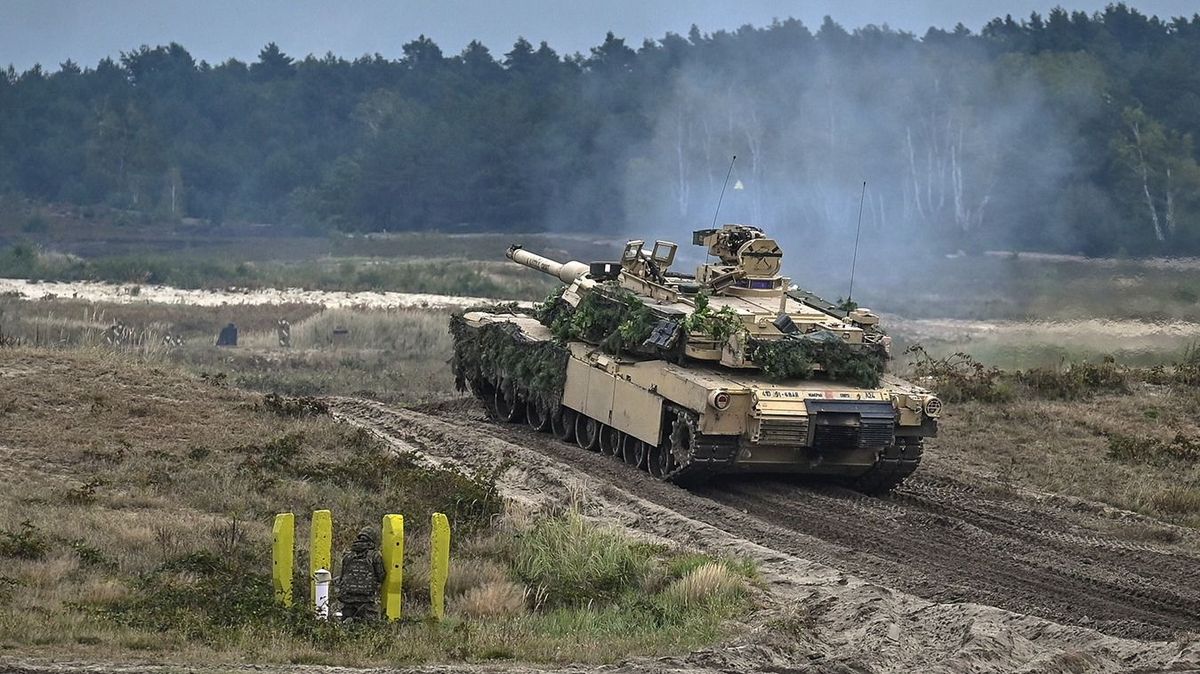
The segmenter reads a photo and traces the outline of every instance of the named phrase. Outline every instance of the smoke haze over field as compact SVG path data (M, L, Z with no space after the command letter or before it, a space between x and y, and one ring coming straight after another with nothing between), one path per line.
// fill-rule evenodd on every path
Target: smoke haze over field
M899 34L866 30L852 36L831 22L813 30L788 22L772 27L772 36L746 36L724 59L720 46L700 52L683 50L681 37L664 40L664 51L685 54L649 114L653 121L649 135L622 134L620 117L604 133L610 143L625 148L619 185L628 236L639 238L671 238L689 249L691 230L710 226L732 155L737 155L717 223L738 222L762 226L785 246L788 272L819 290L845 289L863 181L867 181L862 221L862 279L895 282L895 261L966 248L1023 248L1034 245L1022 226L1028 219L1047 221L1042 209L1085 173L1078 150L1078 127L1095 115L1102 89L1086 81L1070 84L1034 56L997 60L947 34L923 44ZM1069 234L1041 231L1036 235L1068 251L1081 244ZM569 210L550 214L549 223L564 227L586 215ZM1067 120L1059 112L1067 103L1084 111ZM1085 59L1071 77L1093 75ZM609 189L609 177L597 175L596 190ZM694 261L695 251L684 251L680 266Z

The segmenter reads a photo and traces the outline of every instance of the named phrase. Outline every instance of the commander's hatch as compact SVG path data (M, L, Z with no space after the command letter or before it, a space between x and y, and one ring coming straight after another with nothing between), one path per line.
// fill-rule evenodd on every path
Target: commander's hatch
M638 294L671 304L678 300L678 292L666 285L666 273L674 261L678 246L672 242L659 240L655 242L652 250L648 252L642 247L646 244L643 240L631 240L626 244L621 257L622 274L621 279L622 286Z

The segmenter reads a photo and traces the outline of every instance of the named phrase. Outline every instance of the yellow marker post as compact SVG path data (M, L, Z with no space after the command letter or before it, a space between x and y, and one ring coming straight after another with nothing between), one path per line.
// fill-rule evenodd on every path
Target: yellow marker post
M294 513L281 513L276 515L273 528L272 563L272 577L274 592L277 601L288 607L292 606L293 600L294 540L295 536Z
M401 619L404 545L404 523L403 516L398 514L390 514L383 517L382 544L382 553L386 570L382 591L385 613L389 622Z
M430 550L431 569L430 576L431 613L434 620L439 621L443 620L445 609L445 590L449 569L450 537L450 529L447 516L441 513L433 513L431 519Z
M331 553L332 525L331 510L317 510L312 513L310 544L310 567L309 571L310 587L310 598L316 597L316 585L315 574L321 568L333 573Z

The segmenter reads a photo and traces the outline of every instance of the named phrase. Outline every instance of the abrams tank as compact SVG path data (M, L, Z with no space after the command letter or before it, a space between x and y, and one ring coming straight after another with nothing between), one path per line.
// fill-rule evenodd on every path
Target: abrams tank
M891 343L873 312L849 305L839 307L795 288L782 273L782 250L763 230L745 224L695 231L692 243L707 248L708 260L693 275L672 272L678 245L668 241L628 241L618 262L557 262L514 245L506 252L510 260L559 279L565 285L532 309L513 304L471 309L451 317L456 384L482 400L491 418L550 433L585 450L609 454L660 479L685 483L724 473L782 473L820 476L843 481L868 494L890 491L917 468L924 438L935 435L942 404L931 392L886 372Z

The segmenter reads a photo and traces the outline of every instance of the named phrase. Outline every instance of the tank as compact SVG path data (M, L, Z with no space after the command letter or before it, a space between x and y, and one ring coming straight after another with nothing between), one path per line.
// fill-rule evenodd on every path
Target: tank
M889 492L919 465L924 438L936 435L943 404L933 393L887 372L891 344L875 313L847 302L840 307L796 288L782 273L782 249L758 227L737 224L693 232L693 244L705 247L708 258L692 275L672 272L678 247L671 241L628 241L616 262L557 262L514 245L507 250L509 260L559 279L564 285L533 307L510 304L469 309L450 318L455 347L452 363L458 387L479 397L494 420L527 425L587 451L606 453L658 478L685 484L723 473L779 473L811 475L841 481L865 493Z

